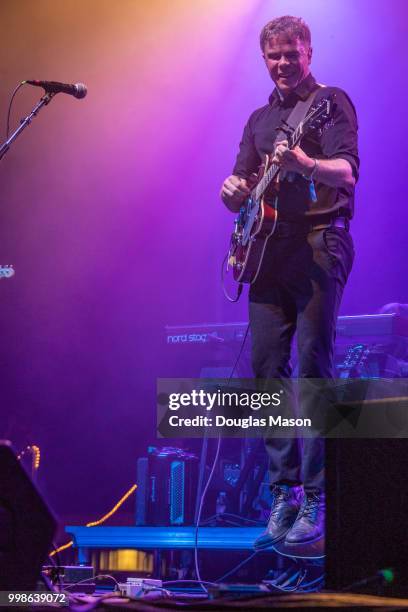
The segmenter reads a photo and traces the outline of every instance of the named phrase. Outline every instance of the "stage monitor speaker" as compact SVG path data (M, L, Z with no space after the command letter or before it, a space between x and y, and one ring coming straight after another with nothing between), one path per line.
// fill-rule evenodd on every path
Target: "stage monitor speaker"
M9 442L0 440L0 590L34 590L41 573L41 569L51 548L56 526L55 520L41 496L15 455Z
M327 498L326 551L326 589L340 590L375 576L381 569L394 568L396 577L393 591L400 594L401 579L397 576L408 577L407 545L408 489L407 485L408 461L408 439L340 439L326 441L326 490Z

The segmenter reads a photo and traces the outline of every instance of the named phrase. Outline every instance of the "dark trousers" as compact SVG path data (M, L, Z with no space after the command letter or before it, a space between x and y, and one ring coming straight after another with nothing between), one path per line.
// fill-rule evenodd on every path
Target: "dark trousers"
M332 226L311 231L303 230L301 226L283 223L278 225L277 231L269 240L260 273L255 283L251 286L249 312L252 347L252 364L256 378L289 378L293 373L290 359L292 341L296 331L299 363L298 378L332 378L336 321L344 287L351 269L354 256L353 241L347 230ZM271 484L282 482L297 484L303 483L305 489L324 488L324 441L319 437L299 439L294 438L266 438L265 443L269 457ZM313 394L308 393L304 398L300 397L302 415L312 413Z

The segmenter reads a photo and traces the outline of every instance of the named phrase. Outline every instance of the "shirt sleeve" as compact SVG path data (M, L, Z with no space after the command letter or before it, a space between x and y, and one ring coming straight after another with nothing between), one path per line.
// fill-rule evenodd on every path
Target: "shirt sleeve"
M355 108L350 99L344 91L336 88L334 101L335 105L332 121L323 130L320 142L323 154L326 158L331 159L341 158L346 160L350 163L354 177L358 181L359 171L358 142L357 135L358 126Z
M261 163L261 159L256 149L254 139L253 131L251 126L253 115L251 115L244 129L241 141L239 146L239 150L233 170L233 174L247 179L253 173L257 171Z

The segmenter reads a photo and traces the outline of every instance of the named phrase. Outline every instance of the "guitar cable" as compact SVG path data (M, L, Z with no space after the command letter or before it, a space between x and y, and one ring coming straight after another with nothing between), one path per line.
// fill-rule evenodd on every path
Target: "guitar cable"
M198 554L198 535L200 524L201 516L206 495L213 477L220 453L222 439L220 435L218 438L216 450L211 470L199 502L195 528L194 549L195 570L197 581L207 595L208 591L205 585L207 583L201 579L199 567ZM224 258L221 265L221 283L224 294L227 300L234 303L238 302L243 290L243 282L238 283L237 293L234 298L229 295L225 286L225 271L224 267L228 261L229 251ZM241 357L249 331L249 324L248 324L236 359L229 376L227 383L227 387L230 384L237 366Z
M208 594L208 591L206 587L207 582L202 580L200 575L198 555L198 534L200 526L201 516L206 495L214 475L220 452L222 440L221 434L218 437L215 455L208 479L201 495L196 520L194 542L194 555L195 571L197 580L204 592ZM239 351L229 376L227 383L227 389L230 384L244 349L245 344L249 333L249 323L248 323ZM236 567L226 575L228 575L237 569ZM254 556L254 552L250 557L251 558ZM243 286L241 282L239 286Z
M243 284L242 282L238 283L237 293L235 297L235 298L229 295L225 286L225 272L224 267L228 259L229 253L229 251L224 258L221 265L221 283L224 295L229 302L235 303L239 300L243 290ZM234 368L235 370L235 365ZM231 376L232 378L232 373Z

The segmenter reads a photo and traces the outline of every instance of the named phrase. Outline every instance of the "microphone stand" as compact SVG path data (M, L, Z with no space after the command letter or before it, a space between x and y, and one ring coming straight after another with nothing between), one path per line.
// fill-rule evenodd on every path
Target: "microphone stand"
M18 137L21 132L30 124L32 120L39 112L44 106L48 105L52 98L54 97L55 93L47 92L40 100L33 109L30 114L20 121L20 125L5 142L1 145L0 150L0 161L9 149L14 140Z

